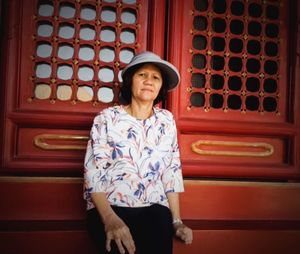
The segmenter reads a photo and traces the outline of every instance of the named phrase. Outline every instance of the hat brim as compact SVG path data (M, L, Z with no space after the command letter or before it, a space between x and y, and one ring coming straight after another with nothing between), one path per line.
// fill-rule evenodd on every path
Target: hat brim
M156 60L157 59L136 59L138 60L132 62L125 67L121 73L122 79L131 68L137 65L149 63L153 64L159 68L164 76L165 76L168 86L168 91L170 91L176 88L180 81L180 76L175 66L168 62L164 60L160 59Z

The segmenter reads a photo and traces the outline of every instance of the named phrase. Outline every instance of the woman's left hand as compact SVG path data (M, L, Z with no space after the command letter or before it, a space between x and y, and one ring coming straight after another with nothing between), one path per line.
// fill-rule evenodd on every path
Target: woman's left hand
M191 244L193 239L193 233L191 229L185 225L181 223L177 223L173 225L174 227L175 232L177 237L178 237L187 244Z

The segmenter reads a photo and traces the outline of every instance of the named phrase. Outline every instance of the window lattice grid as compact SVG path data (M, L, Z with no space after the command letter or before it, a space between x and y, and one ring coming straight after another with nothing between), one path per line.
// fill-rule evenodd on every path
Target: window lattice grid
M269 112L279 115L279 100L280 96L278 84L280 76L279 72L280 62L279 48L280 44L280 1L227 1L223 0L205 1L194 0L192 31L191 64L191 86L188 90L190 101L190 107L202 108L207 112L213 109L222 110L226 112L230 110L239 110L244 113L251 111L260 113Z
M118 87L120 80L120 71L131 60L140 44L138 40L141 2L137 0L125 0L119 1L107 0L99 1L67 0L61 1L39 0L33 24L36 33L32 35L34 45L34 51L32 55L32 91L31 100L48 100L52 103L58 101L70 101L76 105L76 101L90 102L96 105L100 103L118 102Z

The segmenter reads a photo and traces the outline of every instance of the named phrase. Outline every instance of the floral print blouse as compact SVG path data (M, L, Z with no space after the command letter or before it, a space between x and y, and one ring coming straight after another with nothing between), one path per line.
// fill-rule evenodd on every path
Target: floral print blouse
M95 118L91 130L86 153L84 165L84 197L87 201L87 208L88 210L94 207L91 198L91 192L105 192L108 200L111 205L126 207L142 207L157 203L168 207L168 201L166 195L169 192L180 192L184 191L179 150L178 146L176 126L173 116L170 112L164 109L154 108L154 114L149 118L145 120L140 120L135 118L126 112L123 106L115 106L103 110Z

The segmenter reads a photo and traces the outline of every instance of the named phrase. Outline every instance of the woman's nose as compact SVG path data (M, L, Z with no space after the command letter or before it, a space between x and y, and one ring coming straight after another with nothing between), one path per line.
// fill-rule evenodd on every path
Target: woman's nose
M145 84L149 85L153 85L153 78L148 76L147 76L144 81Z

